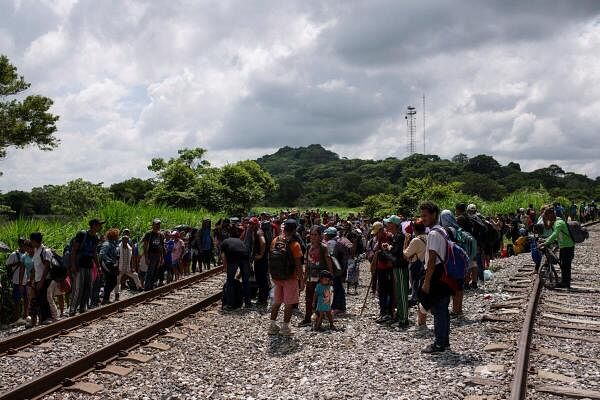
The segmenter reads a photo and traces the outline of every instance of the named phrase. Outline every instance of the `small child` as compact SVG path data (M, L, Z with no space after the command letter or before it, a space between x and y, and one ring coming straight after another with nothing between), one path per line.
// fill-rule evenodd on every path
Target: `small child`
M319 275L319 281L315 289L315 293L313 303L313 308L317 313L317 317L315 323L314 330L319 332L324 317L326 316L330 324L330 330L336 330L333 321L333 316L331 310L332 292L331 285L332 275L327 271L321 271Z

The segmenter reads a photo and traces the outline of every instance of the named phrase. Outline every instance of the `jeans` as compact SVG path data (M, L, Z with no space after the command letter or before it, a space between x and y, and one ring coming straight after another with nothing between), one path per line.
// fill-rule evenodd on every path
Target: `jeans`
M431 311L434 321L434 325L435 345L439 347L449 347L450 323L450 317L448 308L450 301L450 296L443 296L432 306Z
M70 314L74 315L79 308L80 313L86 312L92 289L92 272L90 268L79 268L77 273L72 278L72 293L70 307Z
M574 247L566 247L560 249L559 260L560 260L561 276L561 283L566 286L570 287L571 283L571 273L572 261L574 257Z
M266 303L269 295L270 285L268 274L268 259L264 258L258 261L255 261L254 266L254 270L256 281L258 288L258 302L262 303Z
M251 305L250 281L249 283L250 274L249 261L244 259L242 259L236 262L227 262L227 283L228 287L233 287L234 283L233 282L235 279L238 268L240 269L242 278L242 282L244 301L245 305Z
M379 269L375 272L377 273L378 294L380 311L380 315L393 315L392 292L392 269Z
M424 269L422 261L416 261L411 263L410 267L411 289L411 301L418 301L418 293L421 288L424 275Z
M146 273L146 276L144 284L144 289L147 291L153 289L157 276L159 268L160 259L160 255L148 255L148 269Z
M343 283L343 279L340 275L340 277L333 277L333 296L331 308L333 310L338 310L344 312L346 311L346 297L344 288Z

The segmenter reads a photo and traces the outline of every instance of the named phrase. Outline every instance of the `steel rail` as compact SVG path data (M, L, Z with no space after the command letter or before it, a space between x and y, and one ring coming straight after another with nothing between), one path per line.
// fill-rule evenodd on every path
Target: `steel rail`
M106 364L122 356L132 349L143 345L145 341L165 333L164 329L171 327L178 321L202 310L221 299L222 291L209 296L194 304L169 315L162 319L138 330L116 341L82 357L23 384L7 392L0 393L0 400L13 400L36 399L58 390L65 386L73 385L74 380L96 369L102 369Z
M510 400L524 400L527 392L527 380L529 364L530 348L534 323L542 287L539 275L536 273L531 295L527 307L523 325L520 334L518 342L518 347L515 360L515 365L511 389Z
M37 344L57 336L68 333L68 331L90 323L96 320L121 311L127 307L148 301L167 294L175 290L187 287L216 275L224 271L222 266L198 274L193 276L176 281L146 292L103 306L89 310L84 313L58 321L49 325L41 326L40 328L27 331L0 341L0 354L9 353L13 353L25 347Z

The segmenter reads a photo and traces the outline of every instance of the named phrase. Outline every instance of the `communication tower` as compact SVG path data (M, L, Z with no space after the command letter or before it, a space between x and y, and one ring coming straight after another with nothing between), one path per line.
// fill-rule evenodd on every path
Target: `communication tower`
M416 145L415 141L416 129L416 109L412 106L408 106L405 117L407 124L407 151L409 156L415 153L415 149Z

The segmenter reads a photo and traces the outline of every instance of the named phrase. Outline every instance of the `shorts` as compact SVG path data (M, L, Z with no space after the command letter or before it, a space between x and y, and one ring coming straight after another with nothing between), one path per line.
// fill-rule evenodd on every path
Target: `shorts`
M282 303L288 305L299 304L299 288L297 279L288 279L286 280L274 280L275 287L274 290L274 304L280 304Z
M25 285L13 284L12 287L12 291L13 299L15 303L20 301L21 300L26 300L27 298L27 286Z

